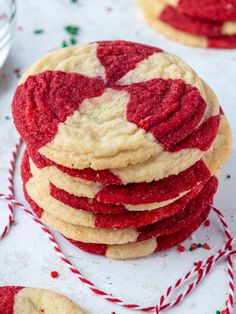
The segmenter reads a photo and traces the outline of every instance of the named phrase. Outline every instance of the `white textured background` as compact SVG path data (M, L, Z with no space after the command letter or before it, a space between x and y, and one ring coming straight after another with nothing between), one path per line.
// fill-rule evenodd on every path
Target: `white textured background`
M81 26L79 42L84 42L108 39L126 39L155 45L177 54L188 62L213 88L218 96L235 134L236 130L236 51L224 51L196 49L183 46L158 35L144 23L142 16L134 0L81 0L76 4L71 4L69 0L18 0L17 25L23 27L22 32L17 30L10 55L0 74L0 192L7 192L7 169L12 148L17 138L16 132L12 123L10 104L17 81L16 75L12 71L19 66L23 70L43 54L49 50L60 47L62 40L68 37L62 27L71 23ZM80 303L87 312L92 314L123 313L131 313L135 312L112 305L93 295L74 277L58 259L52 250L44 235L34 223L24 214L18 210L16 216L16 222L11 232L0 244L0 285L24 285L38 287L50 288L63 293ZM187 252L180 254L174 249L162 254L134 261L113 261L100 257L93 256L79 251L57 236L64 251L87 278L97 284L99 288L109 291L128 302L134 302L144 305L154 305L161 293L171 283L190 268L194 260L202 259L214 251L197 250L193 253ZM166 312L180 314L214 314L223 308L227 290L226 264L222 262L195 292L179 306ZM221 185L216 198L216 205L223 210L232 229L236 235L236 198L235 189L236 181L235 148L234 144L234 151L221 176L220 181ZM213 250L222 246L224 240L221 229L212 214L210 228L202 227L200 231L196 232L192 241L209 243ZM23 201L19 174L16 175L17 198ZM2 203L0 209L0 228L7 213L6 205ZM50 274L51 270L57 270L60 274L59 279L51 279ZM44 34L37 36L33 34L33 29L44 28ZM113 8L112 12L106 12L108 7ZM230 179L225 179L228 174L232 175ZM10 116L10 120L6 120L6 116Z

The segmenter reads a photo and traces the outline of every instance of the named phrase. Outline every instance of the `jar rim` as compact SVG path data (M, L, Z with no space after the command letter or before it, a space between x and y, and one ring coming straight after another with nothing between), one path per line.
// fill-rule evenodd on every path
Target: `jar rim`
M11 1L10 13L8 18L6 22L7 23L1 26L3 27L0 27L0 29L3 29L6 25L7 24L11 23L13 20L16 14L16 0L11 0L10 3Z

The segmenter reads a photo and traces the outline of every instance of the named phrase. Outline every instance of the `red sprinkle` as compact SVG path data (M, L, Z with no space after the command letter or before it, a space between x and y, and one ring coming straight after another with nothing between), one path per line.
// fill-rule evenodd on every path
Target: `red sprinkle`
M210 221L208 220L207 220L204 222L204 226L208 227L210 225Z
M205 242L202 246L202 248L207 249L205 250L210 250L211 249L210 246L206 243Z
M20 72L20 68L15 68L14 71L15 74L19 74Z
M195 243L194 242L191 246L192 249L194 250L198 248L198 245Z
M223 310L222 309L221 314L227 314L230 313L226 310Z
M181 253L185 251L185 247L181 245L178 245L177 248L177 250Z
M54 278L58 278L59 276L58 272L56 271L52 271L51 273L51 277Z

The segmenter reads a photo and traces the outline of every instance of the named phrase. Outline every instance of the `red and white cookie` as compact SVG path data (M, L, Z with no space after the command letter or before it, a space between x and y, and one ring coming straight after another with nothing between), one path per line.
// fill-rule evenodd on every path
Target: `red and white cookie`
M212 204L213 198L217 188L217 181L216 177L212 177L197 196L190 201L183 209L173 216L164 219L148 226L137 228L111 229L103 228L90 228L70 223L66 223L63 219L63 215L60 219L53 216L41 208L26 194L26 197L31 207L43 222L58 231L66 237L78 241L86 243L115 244L123 244L131 242L135 242L144 240L159 236L166 235L177 232L193 221L193 220L198 218L208 205Z
M222 48L231 49L236 48L236 22L212 22L204 20L198 20L195 18L183 14L175 8L159 0L139 0L140 5L142 8L146 19L149 24L160 33L170 38L189 45L193 46L215 48Z
M227 35L236 35L236 22L229 21L231 22L221 22L215 21L203 20L189 16L184 14L175 7L171 5L165 5L163 0L152 0L158 2L163 3L163 9L159 16L160 20L176 29L195 35L210 37L217 37Z
M32 314L36 313L63 314L85 314L85 312L76 304L68 298L63 295L48 290L36 288L31 288L12 286L2 286L0 289L0 314Z
M16 91L13 102L13 111L14 121L19 132L26 142L30 156L36 160L39 155L65 167L80 169L90 167L95 170L120 168L148 161L151 157L156 158L155 163L162 172L170 165L169 156L175 161L175 171L184 168L187 159L191 156L191 164L195 163L211 145L217 133L219 126L219 108L216 103L208 102L202 81L192 69L177 57L153 47L122 41L101 42L65 49L50 53L41 59L27 71Z
M197 0L163 0L164 2L173 6L177 7L179 11L189 16L196 18L205 20L218 21L222 22L232 20L236 20L236 0L201 0L195 1Z
M37 158L33 154L32 158L37 167L42 168L46 166L55 166L60 170L71 176L81 178L90 181L106 184L117 184L115 185L123 184L145 182L150 182L154 180L156 181L168 176L175 174L177 174L193 165L196 156L194 155L192 150L190 150L188 155L185 156L182 165L178 164L178 154L173 153L169 154L168 152L162 153L162 157L159 156L151 158L145 162L128 166L125 168L101 170L96 171L91 168L87 168L82 170L68 168L47 160L41 156L36 154ZM212 110L208 111L207 116L209 117L217 107L218 109L219 105L217 98L211 88L204 83L203 84L206 92L207 102L211 104L210 108L216 108ZM212 140L212 129L210 132L206 128L206 133L210 134L205 144L207 148ZM199 133L195 133L198 143L202 136L200 129ZM169 158L169 164L166 163L166 158Z

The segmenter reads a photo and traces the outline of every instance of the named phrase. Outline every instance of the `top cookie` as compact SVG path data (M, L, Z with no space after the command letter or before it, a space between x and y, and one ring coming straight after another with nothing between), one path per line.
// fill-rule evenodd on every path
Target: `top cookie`
M230 20L236 20L236 0L197 0L199 1L193 0L164 0L164 2L178 7L179 11L185 14L193 17L207 20L214 21L222 22Z
M157 48L139 44L121 41L112 42L100 42L61 50L49 53L33 65L24 75L16 91L13 101L13 115L17 129L26 142L30 156L34 159L38 155L63 166L75 169L91 168L97 170L119 168L143 162L153 157L162 156L163 152L175 153L175 159L180 162L189 153L189 149L203 152L197 155L198 160L210 146L216 136L209 141L209 133L212 128L219 130L219 108L212 108L207 99L202 81L191 68L178 58ZM196 130L199 134L196 141ZM208 142L207 148L203 143Z

